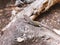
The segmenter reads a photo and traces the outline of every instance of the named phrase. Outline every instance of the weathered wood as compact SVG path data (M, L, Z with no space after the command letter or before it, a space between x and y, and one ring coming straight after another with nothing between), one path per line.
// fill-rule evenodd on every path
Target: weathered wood
M37 0L31 4L30 5L26 7L21 11L17 14L16 15L12 21L11 20L10 24L8 24L7 29L9 25L9 28L10 26L10 25L16 21L17 21L18 18L24 18L23 14L24 15L25 15L29 16L31 19L35 19L38 15L41 15L39 14L47 10L53 5L57 3L58 3L59 0L58 1L56 0ZM3 29L4 30L6 27ZM31 15L32 15L32 16L31 17Z
M44 0L37 0L33 3L25 8L24 8L24 10L21 11L19 14L16 15L14 18L6 27L1 30L3 31L3 35L2 36L0 36L0 43L1 45L24 45L25 44L25 45L32 45L33 44L33 45L60 45L60 40L59 39L60 39L60 36L51 31L51 30L49 30L43 27L35 27L35 26L27 24L26 21L23 19L24 17L23 15L28 15L28 16L31 16L33 14L33 15L39 15L41 10L42 11L43 9L42 10L40 8L42 8L42 7L40 7L41 4L45 4L45 1ZM19 43L16 40L18 37L24 38L23 42ZM40 2L40 1L42 1L43 3ZM37 12L34 12L34 11L37 11ZM38 2L40 2L39 4ZM45 10L43 11L44 12ZM47 1L47 0L46 0ZM57 3L57 2L56 2ZM37 4L36 4L37 3ZM35 4L36 4L36 5ZM35 6L34 5L35 5ZM45 7L45 6L44 6ZM36 8L37 8L37 9ZM47 8L48 9L48 8ZM36 10L35 10L36 9ZM40 9L40 10L39 9ZM37 43L36 42L37 42Z
M17 14L18 15L24 16L23 15L31 16L31 17L29 18L34 19L38 16L39 16L41 12L42 13L48 10L50 7L59 2L59 0L37 0L31 4L25 8L23 8L25 9ZM30 15L34 15L32 16ZM20 18L21 18L21 17L20 16Z

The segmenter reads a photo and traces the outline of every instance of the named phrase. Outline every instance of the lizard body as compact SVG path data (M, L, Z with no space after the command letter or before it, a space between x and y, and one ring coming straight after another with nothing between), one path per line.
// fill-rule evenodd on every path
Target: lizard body
M37 21L32 21L34 20L30 19L30 17L26 15L24 15L24 18L27 22L28 23L35 26L42 27L46 28L53 32L57 35L59 34L53 30L55 29L53 29L53 28L41 23Z

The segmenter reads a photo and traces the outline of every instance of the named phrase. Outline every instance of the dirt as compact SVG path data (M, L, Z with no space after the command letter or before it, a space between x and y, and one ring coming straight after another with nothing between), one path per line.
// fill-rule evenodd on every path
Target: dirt
M9 19L11 15L11 11L9 9L5 10L6 9L0 9L0 30L8 24L10 20Z
M1 0L0 3L0 30L7 25L10 21L11 14L12 8L10 5L14 3L13 0L8 0L4 1L6 0Z

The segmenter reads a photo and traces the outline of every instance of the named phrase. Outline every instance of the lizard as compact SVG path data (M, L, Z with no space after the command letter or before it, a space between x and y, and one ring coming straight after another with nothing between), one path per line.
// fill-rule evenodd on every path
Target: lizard
M51 31L55 33L55 34L60 36L59 34L55 32L53 28L44 24L40 23L39 21L35 21L31 19L30 18L29 16L25 15L24 16L25 21L26 19L26 23L27 23L34 26L39 27L43 27L50 30Z

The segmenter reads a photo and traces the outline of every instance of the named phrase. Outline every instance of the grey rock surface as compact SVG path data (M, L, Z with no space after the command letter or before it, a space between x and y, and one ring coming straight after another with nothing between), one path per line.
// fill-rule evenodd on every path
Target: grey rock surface
M0 37L0 44L3 45L56 45L60 44L59 42L60 42L59 38L60 40L60 37L58 35L47 29L43 27L36 27L27 23L24 22L27 22L23 19L18 19L18 21L16 21L16 22L12 24L10 28L7 28L7 31L6 29ZM25 39L21 42L20 43L15 40L19 37L23 38Z

